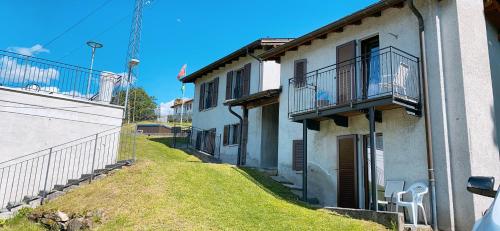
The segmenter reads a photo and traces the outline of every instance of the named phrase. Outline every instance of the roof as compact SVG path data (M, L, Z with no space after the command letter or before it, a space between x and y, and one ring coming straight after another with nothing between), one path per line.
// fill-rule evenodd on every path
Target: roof
M278 103L279 97L280 92L281 94L281 88L277 89L271 89L263 91L262 91L252 94L236 99L226 100L223 105L230 106L243 106L248 108L248 109L256 107L263 106L275 103Z
M182 105L182 101L181 103L180 99L176 99L174 102L174 104L169 108L174 108L178 106L181 106ZM192 99L185 99L184 102L184 104L190 103L194 100Z
M382 0L363 9L329 24L311 32L281 46L272 49L258 56L266 60L275 60L279 61L281 56L283 56L286 51L290 51L297 50L299 46L310 45L313 40L318 39L326 39L329 33L336 32L342 32L344 27L350 25L361 25L361 20L367 17L377 17L381 16L381 12L386 9L394 7L399 8L403 8L405 0Z
M219 59L212 63L181 79L182 83L192 83L197 79L205 75L238 59L245 56L249 53L251 53L256 49L261 49L268 50L286 43L294 39L288 38L263 38L254 41L248 44L228 55Z

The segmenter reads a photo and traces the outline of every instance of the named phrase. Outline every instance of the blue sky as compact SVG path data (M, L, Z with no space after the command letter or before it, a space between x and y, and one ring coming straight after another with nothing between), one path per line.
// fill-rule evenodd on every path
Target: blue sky
M157 103L167 102L181 95L180 84L175 77L182 65L186 63L188 74L258 38L265 37L297 37L375 2L375 0L361 0L357 1L337 0L279 1L273 0L235 1L224 0L220 1L184 0L180 1L166 0L154 0L144 11L138 84L146 89L149 94L158 98ZM46 47L47 52L38 52L35 56L86 67L90 65L90 48L86 47L85 42L94 38L105 46L96 52L95 69L122 72L125 65L125 56L127 48L134 0L113 0L82 23ZM38 44L45 44L83 17L108 0L2 0L0 4L0 21L5 22L0 39L0 49L4 50L13 47L32 47ZM186 94L187 98L193 95L193 85L188 85Z

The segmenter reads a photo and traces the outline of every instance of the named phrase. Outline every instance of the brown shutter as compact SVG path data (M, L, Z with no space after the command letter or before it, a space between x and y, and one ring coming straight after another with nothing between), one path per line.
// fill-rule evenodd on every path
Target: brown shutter
M304 163L302 162L304 161L303 156L303 140L293 140L293 146L292 150L293 154L293 170L298 171L302 171Z
M216 107L217 106L218 96L219 83L219 79L218 77L214 79L213 84L212 102L212 107Z
M225 146L229 144L229 129L230 129L229 125L225 125L224 127L223 136L223 145Z
M243 77L243 89L242 96L246 96L250 94L250 82L251 76L251 63L249 63L244 66Z
M337 47L336 55L337 59L337 94L337 104L345 104L350 103L353 98L353 95L355 87L356 68L355 64L356 50L356 42L355 40L344 44Z
M199 105L199 109L201 112L204 108L204 106L205 100L204 102L205 90L205 85L207 84L203 83L200 86L200 96Z
M225 98L226 100L234 98L232 96L232 91L233 75L233 71L231 71L227 73L226 84L226 93Z
M300 60L296 60L294 66L294 78L295 86L299 87L304 85L306 80L307 66L307 61L306 59L302 59Z

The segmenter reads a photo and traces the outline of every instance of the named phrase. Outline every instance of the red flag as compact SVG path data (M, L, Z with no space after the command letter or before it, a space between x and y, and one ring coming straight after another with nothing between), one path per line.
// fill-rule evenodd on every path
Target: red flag
M179 80L186 75L186 70L187 64L184 64L181 69L179 73L178 74L177 79Z

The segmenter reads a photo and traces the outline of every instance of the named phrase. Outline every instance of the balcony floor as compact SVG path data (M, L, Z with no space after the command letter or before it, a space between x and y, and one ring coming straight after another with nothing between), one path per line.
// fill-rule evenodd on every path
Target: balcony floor
M389 95L381 96L352 102L347 104L319 107L318 110L312 110L291 114L290 117L293 121L301 121L306 119L310 119L319 121L329 119L328 116L337 115L347 117L366 114L366 110L372 107L379 111L390 110L398 108L402 108L407 110L408 114L420 116L421 112L420 105L418 101L404 97Z

